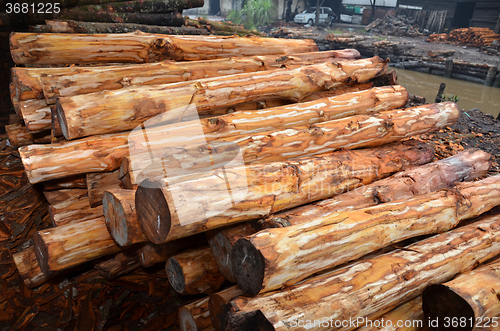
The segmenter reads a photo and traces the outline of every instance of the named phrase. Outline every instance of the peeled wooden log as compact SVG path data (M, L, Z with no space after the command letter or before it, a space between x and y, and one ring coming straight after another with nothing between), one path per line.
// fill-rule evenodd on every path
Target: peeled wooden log
M219 331L223 330L223 326L219 318L224 315L223 309L231 300L243 294L241 290L238 286L234 286L224 290L210 295L208 305L209 303L210 318L211 316L212 324L216 330Z
M179 309L179 323L181 331L201 331L206 329L212 327L212 322L210 316L208 304L209 296L195 301L189 304L184 306Z
M49 191L65 189L78 189L87 188L86 178L85 175L76 175L60 179L43 182L43 188L45 191Z
M233 272L231 264L231 252L233 247L237 240L243 237L254 234L258 231L257 226L254 222L247 222L219 230L215 230L207 233L208 241L212 254L216 261L219 270L226 280L233 283L236 283L236 279Z
M282 228L262 230L258 233L240 240L235 244L231 254L233 271L239 287L246 293L255 295L295 284L313 274L356 259L376 250L408 238L447 231L457 226L460 221L476 217L500 204L500 174L477 182L457 184L453 190L446 189L408 199L353 211L334 213L327 216L313 218L305 224Z
M222 141L213 141L209 143L175 147L160 146L164 149L148 158L153 170L160 167L163 173L162 178L168 183L169 178L202 173L220 168L237 157L240 163L250 164L280 161L334 151L340 148L347 148L351 149L375 146L400 140L414 135L432 131L454 124L457 120L460 112L456 104L450 102L426 105L400 110L385 111L370 115L360 115L319 123L312 126L302 126L247 136L235 136L226 138ZM143 153L147 150L145 146L154 150L159 150L152 142L148 144L143 137L143 144L139 150ZM141 161L148 157L143 154L133 154Z
M204 235L197 235L185 238L158 245L150 243L145 245L139 249L140 262L143 267L150 267L156 264L160 263L165 262L171 257L179 253L188 249L192 249L206 244L206 239Z
M119 252L109 259L105 261L98 263L95 267L104 278L108 280L112 280L120 276L124 275L133 271L141 267L137 250L133 250L131 251L127 251Z
M121 250L121 247L117 245L111 237L106 227L104 217L99 219L75 222L35 232L33 239L34 243L35 251L41 269L45 275L79 265L103 256L115 253Z
M262 165L245 166L216 171L211 175L202 176L194 180L179 183L166 188L163 182L144 180L138 188L135 197L137 217L146 236L154 243L162 243L246 220L261 218L275 212L310 202L327 198L392 174L407 166L427 163L432 159L433 153L427 145L412 140L403 143L356 151L345 150L323 155L291 161L278 162ZM227 190L229 184L232 191Z
M123 34L109 34L91 35L16 33L12 34L10 38L11 55L16 64L58 64L91 63L141 63L154 62L166 59L181 61L187 60L192 61L213 59L234 56L270 55L274 54L285 55L318 51L317 45L311 40L295 40L264 38L249 38L206 36L178 36L151 34L138 32ZM120 48L120 52L115 51Z
M21 114L27 129L31 132L39 132L44 130L48 130L52 129L52 118L50 106L48 105L46 100L31 99L33 100L19 101L19 110Z
M484 266L470 272L460 275L456 278L444 284L435 284L428 287L423 293L423 311L425 318L435 322L430 326L434 328L444 328L446 322L449 321L447 329L454 330L477 330L496 329L498 326L498 317L500 314L500 308L498 304L498 292L500 289L500 262L496 262Z
M485 175L490 167L491 155L478 149L471 149L448 158L400 172L388 178L365 185L353 190L316 203L299 207L276 214L260 221L256 224L252 222L243 223L208 234L209 244L221 272L227 280L236 283L231 264L231 252L237 240L267 228L276 228L304 224L318 217L324 217L338 212L364 208L382 203L405 199L418 195L429 193L444 188L450 188L457 182L471 180Z
M12 124L4 126L9 140L12 146L16 148L36 143L50 143L51 139L50 132L45 131L35 134L30 133L24 125L20 123Z
M266 219L259 221L259 229L274 228L304 224L317 217L324 217L338 212L364 208L382 203L390 202L410 198L414 196L433 192L443 188L451 188L456 182L469 181L484 176L491 166L491 155L478 149L469 149L451 157L400 172L388 178L361 187L354 190L326 200L292 209L273 215Z
M116 171L107 173L90 173L86 175L87 188L88 192L89 206L93 208L103 204L103 197L105 191L119 188L120 183L118 171L117 169Z
M69 140L90 135L109 133L133 129L149 119L144 125L178 122L186 113L192 112L200 114L208 113L213 109L235 105L246 102L263 100L275 98L299 101L311 93L329 89L352 82L363 82L385 73L387 69L387 61L375 57L370 59L354 60L347 60L301 67L294 69L280 69L262 72L241 74L196 80L196 81L162 85L124 88L116 91L109 91L59 98L56 103L60 122L64 136Z
M189 250L176 255L172 257L167 261L166 270L169 281L175 291L183 295L204 293L209 294L216 292L222 285L225 280L218 270L217 265L209 247L204 247L197 249Z
M33 245L21 251L13 254L13 259L20 274L26 286L30 289L44 283L49 279L43 273L37 261L35 251Z
M363 326L356 330L363 331L418 331L423 329L426 324L426 320L424 320L424 314L422 310L422 297L418 295L418 297L392 310L375 320L365 320L364 326Z
M63 74L59 68L51 68L46 70L42 78L26 83L36 84L35 89L42 88L44 97L51 103L55 102L55 98L62 96L71 96L103 91L120 89L124 87L135 86L167 84L213 77L224 76L230 74L246 73L276 69L286 66L291 67L316 64L326 62L331 62L341 59L360 59L359 51L351 49L335 51L305 53L286 56L275 55L263 56L256 56L248 58L237 58L184 62L173 62L167 61L136 65L89 67L69 67ZM23 72L19 69L13 73L21 76L17 79L22 84L22 78L28 76L19 74ZM25 68L24 71L34 70Z
M128 246L136 243L148 241L137 220L135 205L135 190L114 189L104 192L103 203L103 209L107 227L110 234L119 246Z
M64 190L52 191L47 191L43 193L50 204L49 212L53 225L58 226L70 223L103 218L103 208L100 206L94 208L90 208L89 203L87 189L62 189Z
M35 99L44 99L43 87L41 81L41 74L47 74L53 75L60 74L64 74L69 72L73 72L75 68L66 67L62 68L36 68L14 67L11 70L12 83L18 101L25 101Z
M497 255L500 248L500 217L496 215L483 218L476 222L430 238L391 253L357 262L325 274L314 277L294 286L274 292L252 298L239 297L230 301L222 310L225 314L220 318L222 331L251 329L284 331L292 328L299 331L312 330L352 330L364 325L366 319L374 320L399 305L420 295L428 285L447 281L459 273L472 268L476 265ZM326 322L323 324L311 324L316 320ZM342 326L342 321L348 321L347 325Z

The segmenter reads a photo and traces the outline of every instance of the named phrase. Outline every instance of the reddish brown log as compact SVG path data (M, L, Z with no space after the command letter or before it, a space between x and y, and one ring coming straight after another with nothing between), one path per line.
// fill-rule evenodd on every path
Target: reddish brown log
M120 276L124 275L133 271L141 267L137 250L128 251L120 252L116 253L113 257L105 261L98 263L95 267L104 278L108 280L112 280Z
M195 301L189 304L184 306L179 309L179 323L181 331L202 331L212 327L212 322L210 318L208 303L209 297L206 297Z
M213 327L218 331L224 330L220 318L225 315L224 309L226 305L233 299L243 294L243 292L238 286L234 286L219 292L210 295L209 300L209 309ZM258 328L257 324L255 327Z
M88 194L86 189L64 189L62 190L44 192L45 197L50 204L49 211L53 225L58 226L74 222L79 222L89 220L96 220L103 217L103 209L101 205L95 208L90 208L88 198Z
M183 295L204 293L209 294L216 292L222 285L225 280L218 270L217 265L209 247L204 247L198 249L190 250L183 252L172 257L167 261L166 270L169 281L175 291Z
M185 250L195 248L199 246L206 245L206 240L204 235L197 235L185 238L158 245L150 243L144 246L139 249L140 262L143 267L150 267L156 264L160 263L165 262L171 257Z
M24 125L20 123L12 124L4 126L9 140L12 146L16 148L36 143L51 143L51 137L50 132L44 131L34 134L30 133Z
M45 191L49 191L65 189L78 189L87 188L86 178L85 175L76 175L74 176L70 176L65 178L48 181L43 183L43 187Z
M31 289L32 288L45 283L48 279L41 270L36 257L35 251L33 245L24 250L13 254L13 259L20 274L26 286Z
M119 188L120 183L118 171L107 173L91 173L86 175L86 179L88 192L89 206L92 208L102 205L103 197L105 191Z

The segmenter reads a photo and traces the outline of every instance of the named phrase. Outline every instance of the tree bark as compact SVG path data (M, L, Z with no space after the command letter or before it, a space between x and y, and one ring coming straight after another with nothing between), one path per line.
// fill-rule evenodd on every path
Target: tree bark
M112 280L118 277L129 273L141 267L137 250L130 251L119 252L109 259L105 261L98 263L95 267L103 277L107 280Z
M277 69L283 67L295 67L335 61L342 59L360 59L359 51L351 49L346 50L295 54L290 56L274 55L243 58L220 59L203 61L179 62L166 61L136 65L89 67L69 67L63 74L59 68L51 68L46 70L41 78L30 83L37 84L34 88L38 89L40 82L44 97L51 103L54 103L57 97L78 95L109 90L120 89L124 87L135 86L169 84L178 82L195 80L212 77L218 77L232 74L256 72ZM34 69L25 69L26 72Z
M260 55L288 55L298 53L319 51L317 45L311 40L292 40L282 39L226 37L208 36L173 36L135 32L124 34L79 35L57 34L16 33L11 35L10 40L12 58L16 64L56 64L60 65L82 63L143 63L154 62L166 59L170 59L178 61L194 61L221 58ZM116 52L117 47L122 51ZM95 47L88 46L94 43Z
M40 267L36 258L34 247L30 246L22 251L13 254L13 259L20 274L26 286L31 289L44 283L48 280L48 277L44 275Z
M241 290L238 286L234 286L224 290L210 295L209 300L209 308L211 320L213 325L217 331L223 330L220 318L224 314L223 310L227 303L233 299L243 294ZM255 328L256 330L258 326L256 324Z
M286 160L292 158L303 157L330 152L343 148L355 149L380 145L400 140L418 134L434 131L453 124L457 121L460 112L455 103L446 103L425 105L408 109L385 111L369 115L359 115L315 124L311 126L301 126L275 131L271 131L248 136L234 136L204 144L196 144L174 147L162 146L162 151L145 156L146 147L158 150L154 143L148 143L142 138L143 145L130 156L137 157L139 163L143 162L139 169L145 169L144 163L149 162L149 170L144 173L156 173L156 177L148 175L142 178L159 179L170 184L170 180L175 181L177 176L197 175L218 169L233 161L247 164L266 163ZM157 168L161 170L159 177L157 172Z
M135 205L135 190L114 189L104 192L103 207L106 225L110 234L119 246L128 246L137 243L148 241L137 220Z
M231 252L234 245L238 239L253 234L258 231L255 222L246 222L220 230L215 230L207 233L208 242L212 253L218 266L219 270L226 280L232 283L237 283L231 265Z
M116 189L120 188L120 181L118 175L118 170L113 172L103 173L92 173L86 174L87 189L88 191L89 206L92 208L99 206L103 204L103 198L105 191L110 190Z
M225 280L218 270L217 265L213 256L210 251L209 247L204 247L198 249L190 250L183 252L172 257L167 261L166 270L169 281L175 291L182 295L195 294L211 294L217 291L222 285Z
M206 245L206 239L204 235L197 235L185 238L158 245L149 243L139 249L140 262L143 267L150 267L156 264L160 263L165 262L171 257L179 253L188 249L192 249L202 245Z
M105 224L104 217L99 219L77 222L67 224L35 232L33 239L34 240L35 252L41 269L45 275L73 267L106 255L112 254L121 250L122 248L116 244L109 234Z
M72 176L57 180L47 181L43 183L43 188L45 191L49 191L65 189L74 189L74 188L78 189L87 188L86 178L85 175L75 175L77 176Z
M179 309L179 323L181 331L201 331L206 329L212 327L212 322L210 318L209 309L208 305L209 297L206 297L195 301L189 304L184 306Z
M500 217L496 215L483 218L475 223L435 236L391 253L354 263L325 274L317 276L289 288L253 298L238 297L227 304L223 310L226 314L221 318L222 330L233 330L252 329L280 331L293 329L298 331L305 330L351 330L363 326L365 319L374 320L404 302L417 297L429 285L447 281L459 273L472 268L476 265L497 255L500 248ZM339 326L339 322L353 320L362 319L360 324ZM312 327L313 320L326 321L327 325L316 325ZM305 321L312 321L308 326Z
M500 262L496 262L484 266L473 271L460 275L456 278L444 284L435 284L428 287L423 293L423 302L422 307L426 319L437 320L437 324L432 326L438 328L443 328L447 320L451 326L456 326L455 328L449 327L447 329L462 330L490 330L498 328L498 318L500 311L498 304L499 299L497 294L500 289Z
M419 296L404 304L403 304L378 318L377 320L367 320L364 326L359 328L358 331L418 331L423 330L426 323L422 309L422 297Z
M148 126L166 123L178 122L187 113L209 114L210 110L235 105L246 102L270 99L286 99L297 102L312 93L333 88L352 82L363 82L387 72L387 62L377 57L368 59L339 61L335 63L326 63L301 67L294 69L281 69L263 72L241 74L203 79L189 82L151 86L123 88L117 91L109 91L59 98L56 103L61 126L64 135L68 140L91 135L109 133L133 129L151 119L143 125Z
M357 151L344 150L328 154L295 161L276 162L271 164L246 166L228 169L225 173L221 170L194 180L179 183L166 188L163 182L143 181L136 192L136 210L138 219L145 234L153 242L157 244L246 220L261 218L275 212L336 195L394 173L409 165L415 165L427 163L433 158L433 153L428 146L414 141L409 141L402 144L392 145ZM226 190L229 183L231 190Z
M409 238L447 231L457 226L460 221L476 217L500 204L500 176L494 176L477 182L457 184L453 190L446 189L404 200L358 210L336 213L323 217L313 218L306 224L276 229L269 229L237 241L232 251L232 265L238 285L246 294L255 295L295 284L313 274L359 258L373 251Z
M430 193L445 188L451 188L456 182L468 181L485 176L491 165L491 155L478 149L469 149L451 157L400 172L388 178L372 183L335 197L312 204L303 206L273 215L266 219L259 221L259 230L304 224L315 218L328 216L338 212L359 209L383 203L406 199L419 195Z
M101 205L95 208L90 208L89 203L87 189L62 189L64 190L52 191L47 191L43 193L50 204L49 212L53 225L58 226L70 223L79 222L89 220L96 220L103 217L103 209Z

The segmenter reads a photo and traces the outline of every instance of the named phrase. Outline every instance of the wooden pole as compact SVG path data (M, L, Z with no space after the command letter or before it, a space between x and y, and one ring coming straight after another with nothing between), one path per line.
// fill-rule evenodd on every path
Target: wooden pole
M94 220L102 218L103 214L103 208L100 206L90 209L87 190L83 189L62 189L64 190L52 191L47 191L43 193L50 204L49 212L53 225L58 226L74 222L79 222L87 220Z
M128 246L133 244L147 241L147 238L143 232L140 225L137 220L135 205L135 190L114 189L104 192L103 205L103 209L107 227L110 234L119 246Z
M435 284L430 286L424 291L422 296L423 300L422 309L426 320L429 319L436 322L431 327L443 328L446 321L449 321L451 326L456 325L456 329L469 330L474 330L495 329L498 322L498 317L500 314L500 308L498 305L498 292L500 289L500 262L493 262L470 272L465 273L450 281L443 284Z
M388 70L387 61L375 57L367 59L339 61L335 63L326 63L289 69L282 69L209 78L188 82L150 86L124 88L116 91L107 91L59 98L56 104L61 127L64 135L68 140L91 135L109 133L134 129L149 119L145 126L178 122L185 116L209 114L211 110L247 102L271 99L283 99L298 102L314 92L328 90L351 82L360 83L383 74Z
M328 273L314 277L292 287L253 298L239 297L230 301L222 310L227 313L221 318L222 331L249 329L285 331L291 328L298 331L313 330L350 330L364 326L365 319L374 320L404 302L416 297L429 285L447 281L459 273L469 269L497 255L500 248L500 217L496 215L483 218L476 222L430 238L391 253L354 263ZM314 326L305 322L317 320L327 323ZM356 321L345 324L342 328L342 321ZM361 323L355 323L359 318Z
M105 224L104 217L100 219L79 222L75 222L36 232L33 237L36 256L42 271L46 275L73 267L106 255L112 254L121 250L121 247L116 244L109 234Z
M167 275L170 283L176 292L183 295L204 293L209 294L216 292L222 285L225 280L223 276L219 273L216 262L211 253L209 247L205 247L197 249L189 250L176 255L172 257L167 261L166 268Z
M10 37L10 45L12 58L16 64L55 64L59 65L81 63L145 63L168 59L179 61L191 61L204 60L236 56L271 55L275 54L282 55L318 51L316 44L311 40L296 40L265 38L250 38L207 36L179 36L150 34L139 32L122 34L101 34L95 35L73 34L59 34L13 33ZM120 48L120 52L115 51Z
M408 238L442 232L454 228L460 221L476 217L500 204L500 174L477 182L457 184L453 190L446 189L408 199L353 211L336 213L323 217L315 218L305 224L289 227L265 230L240 240L235 244L231 254L233 271L239 287L246 293L255 295L295 284L313 274L356 259L376 250Z
M51 111L50 107L45 100L31 99L33 100L19 101L19 109L27 129L31 132L39 132L45 130L50 130L52 127L52 118Z
M103 204L103 197L105 191L119 188L121 182L118 176L118 169L117 171L106 173L92 173L86 174L86 178L88 194L89 204L91 208L93 208Z
M212 322L210 318L209 308L208 305L209 297L207 297L197 300L180 308L179 311L179 323L181 331L202 331L212 326Z
M245 166L228 169L226 173L230 174L229 180L220 169L211 175L201 176L195 180L178 183L167 188L162 182L143 181L137 190L135 199L137 216L145 235L154 243L162 243L246 220L261 218L275 212L336 195L386 176L407 166L427 163L432 159L433 153L428 146L414 141L408 141L403 143L356 151L346 150L295 161L286 161L260 165ZM226 190L229 182L232 191ZM200 193L206 191L214 194Z
M49 279L42 271L36 258L35 251L32 245L22 251L13 254L13 259L20 274L26 286L31 289L44 283Z
M491 165L491 155L478 149L469 149L451 157L399 172L388 178L380 180L326 200L285 211L271 216L259 222L258 229L275 228L304 224L317 217L323 217L338 212L359 209L376 205L382 203L395 201L433 192L445 188L450 188L458 182L468 181L485 176Z

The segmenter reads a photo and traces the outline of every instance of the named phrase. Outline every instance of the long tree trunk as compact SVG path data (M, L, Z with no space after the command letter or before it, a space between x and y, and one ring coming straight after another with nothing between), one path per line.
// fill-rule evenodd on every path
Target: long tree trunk
M234 286L224 290L210 295L209 300L209 308L211 320L213 325L217 331L223 330L223 326L219 318L224 315L223 311L227 304L233 299L243 294L241 290L238 286ZM256 324L255 328L256 330L258 326Z
M118 169L117 171L106 173L91 173L86 175L87 188L88 192L89 206L92 208L99 206L103 204L103 197L106 190L120 189L120 184L121 182L119 178Z
M295 284L313 274L356 259L376 250L408 238L437 233L449 230L456 226L460 221L478 216L500 204L500 174L477 182L457 184L453 190L446 189L408 199L353 211L335 213L328 216L313 218L305 224L282 228L264 230L237 242L232 251L232 267L238 284L245 293L255 295Z
M150 243L145 245L139 249L140 262L143 267L150 267L156 264L160 263L165 262L171 257L179 253L188 249L192 249L201 246L206 245L206 239L204 235L196 235L190 237L184 238L166 243L158 245Z
M118 277L129 273L141 267L138 251L136 250L132 250L130 251L118 252L111 258L105 261L98 263L95 267L104 278L108 280L112 280Z
M428 146L414 141L408 141L403 143L356 151L344 150L328 154L295 161L278 162L269 164L238 167L216 172L212 175L207 175L191 181L178 183L167 188L162 182L153 182L146 180L137 189L135 198L137 217L145 233L152 242L161 243L234 223L263 217L275 212L336 195L394 173L409 165L426 164L434 155Z
M19 150L30 182L35 183L51 179L61 178L76 174L93 172L112 171L119 168L123 157L129 156L129 140L141 144L144 138L145 132L137 131L89 137L72 142L64 142L43 146L28 146ZM262 132L262 128L254 127L252 132L248 127L257 115L267 113L265 110L254 114L236 113L221 116L214 119L204 119L156 128L149 128L146 133L152 146L165 146L170 138L170 144L174 143L171 138L187 134L197 140L201 137L201 129L206 133L206 140L224 138L239 134L257 133ZM273 122L274 127L282 123L283 128L292 127L295 122L288 120L287 116L296 114L297 110L290 108L283 108L284 112L280 122ZM230 130L225 128L226 123L234 127L237 120L250 122L249 124ZM333 104L338 103L342 104L345 97L358 97L349 94L344 97L339 96L329 100ZM399 100L406 93L396 88L399 92L395 92L394 97ZM132 145L135 154L140 154L141 149ZM383 109L381 105L374 104L377 108ZM301 116L293 116L294 121ZM378 97L383 98L384 94L380 93ZM168 134L175 131L174 137ZM386 106L393 105L389 101ZM134 177L133 185L137 181ZM218 129L221 134L216 134ZM200 132L199 135L192 132ZM160 140L156 144L154 140ZM375 91L385 91L380 89Z
M128 246L137 243L147 241L147 238L142 230L140 225L137 220L135 205L135 190L114 189L114 190L105 191L103 201L103 209L107 227L110 234L117 243L121 246Z
M117 245L111 237L106 227L104 217L98 219L79 222L75 222L36 232L33 237L36 255L41 269L45 275L70 268L106 255L112 254L121 250L121 247Z
M181 331L202 331L212 326L212 322L210 318L209 309L208 305L209 297L207 297L197 300L180 308L179 311L179 324Z
M498 318L500 311L498 294L500 290L500 262L496 262L482 267L470 272L461 275L447 283L431 285L423 292L423 303L422 305L425 318L436 322L431 326L434 328L445 328L445 323L449 322L447 329L454 330L476 330L497 329L498 325Z
M42 88L44 97L51 103L59 96L71 96L107 90L114 90L132 86L154 85L167 84L235 74L270 70L285 67L291 67L338 61L340 59L360 59L359 51L351 49L335 51L304 53L284 57L275 55L265 56L256 56L248 58L237 58L184 62L174 62L166 61L154 63L134 65L92 67L81 67L67 68L66 72L62 73L60 68L45 69L44 76L37 80L26 82L36 84L33 89ZM22 69L17 69L15 73L21 75ZM18 79L19 83L24 85L22 79ZM26 68L24 71L34 70ZM24 74L20 78L28 76Z
M39 264L36 257L35 251L33 245L21 251L13 254L13 259L18 271L22 278L26 286L31 289L46 282L49 279L44 274L40 268Z
M398 173L390 177L356 189L338 196L312 204L303 206L273 215L266 219L259 221L259 230L304 224L317 217L324 217L340 211L359 209L387 202L410 198L417 195L426 194L444 188L451 188L456 182L469 181L484 176L491 167L491 155L478 149L469 149L454 156Z
M235 105L246 102L270 99L286 99L297 102L312 93L333 88L352 82L363 82L385 73L387 69L387 62L377 57L368 59L339 61L335 63L326 63L290 69L280 69L254 73L248 73L203 79L189 82L151 86L125 88L115 91L109 91L59 98L56 103L61 126L64 136L69 140L90 135L109 133L133 129L149 119L144 125L149 126L165 123L179 122L184 116L209 113L214 109Z
M61 65L81 63L144 63L170 59L178 61L192 61L231 57L251 56L256 55L288 55L298 53L319 51L317 45L311 40L297 40L266 38L253 38L202 36L176 36L156 34L148 34L140 32L123 34L102 34L98 35L15 33L10 36L10 45L12 58L16 64L56 64ZM117 48L121 52L116 52Z
M95 208L90 208L89 203L87 189L64 189L62 190L44 192L46 199L50 202L49 212L53 225L58 226L74 222L79 222L87 220L95 220L103 217L103 209L101 205Z
M364 260L313 278L289 288L253 298L240 297L232 300L222 310L226 313L220 318L223 331L249 329L284 331L292 329L299 331L306 330L351 330L363 326L366 319L374 320L404 302L416 297L429 285L444 282L452 278L457 274L497 255L500 248L500 217L496 215L483 218L475 223L438 235L388 254ZM315 320L326 322L324 324L313 324ZM360 323L355 323L359 317Z
M169 281L175 291L183 295L204 293L205 294L211 294L217 291L222 285L225 280L218 270L217 265L209 247L202 247L204 248L195 249L183 252L172 257L167 261L166 270Z
M414 196L433 192L443 188L450 188L457 182L474 179L485 175L490 167L491 155L478 149L471 149L448 158L400 172L390 177L360 187L356 189L316 203L295 208L269 217L260 221L256 224L252 222L248 222L220 230L216 230L208 234L209 244L221 272L228 281L236 283L231 263L232 250L237 240L255 233L263 229L284 227L307 223L315 218L324 217L337 212L364 208L386 202L410 198Z

